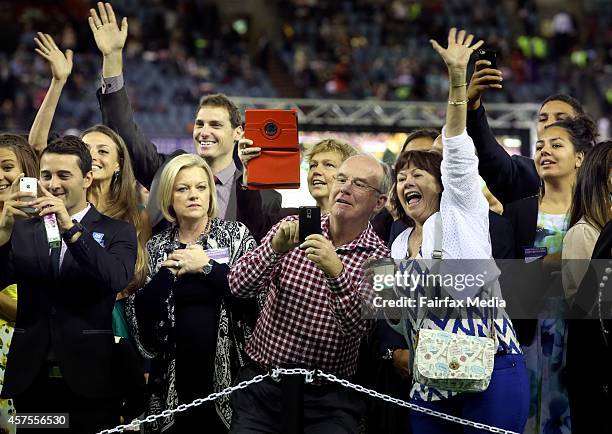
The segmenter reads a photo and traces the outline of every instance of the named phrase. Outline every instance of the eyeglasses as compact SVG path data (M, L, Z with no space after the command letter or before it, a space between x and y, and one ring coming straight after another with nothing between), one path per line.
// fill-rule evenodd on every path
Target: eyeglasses
M372 190L380 194L385 194L378 189L370 185L364 181L358 179L354 179L347 177L343 175L337 175L333 181L338 184L343 186L347 184L347 183L351 185L356 189L360 191L365 192Z

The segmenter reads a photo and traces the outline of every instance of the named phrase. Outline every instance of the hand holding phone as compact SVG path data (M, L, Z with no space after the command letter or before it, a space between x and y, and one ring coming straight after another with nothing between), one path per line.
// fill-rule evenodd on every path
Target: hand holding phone
M475 67L467 89L468 105L468 110L476 110L480 105L480 100L483 92L489 89L502 89L502 72L497 69L496 52L492 50L487 50L481 49L477 51Z
M299 240L300 244L304 242L306 237L313 234L322 234L321 225L321 209L317 206L306 206L299 208Z
M490 64L487 68L493 69L497 69L497 53L495 50L487 49L478 49L476 53L476 60L486 60L490 62Z
M23 193L29 193L29 195L24 195L19 199L23 202L30 202L34 201L37 197L37 179L32 177L22 177L19 182L19 191ZM29 214L37 213L35 209L31 207L25 207L20 209Z
M283 254L296 247L300 244L299 239L299 222L294 220L292 221L284 221L280 223L271 241L272 248L276 253Z

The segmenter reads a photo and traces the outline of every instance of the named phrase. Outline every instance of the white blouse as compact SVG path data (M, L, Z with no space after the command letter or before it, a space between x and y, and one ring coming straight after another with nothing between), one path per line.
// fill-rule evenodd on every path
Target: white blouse
M478 161L473 142L465 130L462 134L448 139L443 128L442 134L443 144L443 158L441 166L443 189L439 212L435 213L426 220L423 226L423 238L419 257L430 259L435 248L435 223L437 215L441 217L443 259L479 259L487 261L469 261L455 266L480 267L476 272L482 272L483 267L498 271L489 273L487 282L492 282L492 296L501 298L501 290L497 279L499 271L493 262L489 228L489 205L481 190L478 172ZM503 349L508 354L521 354L520 347L509 318L503 309L499 309L495 325L499 349ZM480 318L447 321L443 327L444 331L468 334L468 330L489 329ZM415 383L410 396L418 395L422 400L433 401L454 396L456 393L431 388ZM408 241L412 228L407 228L392 242L391 255L394 259L406 259L408 251ZM414 344L418 325L411 317L410 338ZM436 323L428 319L422 322L422 328L441 329ZM461 326L456 321L461 321Z

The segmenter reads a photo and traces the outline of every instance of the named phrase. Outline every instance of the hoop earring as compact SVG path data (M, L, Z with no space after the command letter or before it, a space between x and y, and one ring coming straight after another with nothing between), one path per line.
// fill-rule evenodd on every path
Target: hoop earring
M116 170L115 172L114 170L111 181L111 186L113 186L117 184L119 180L120 176L120 170Z

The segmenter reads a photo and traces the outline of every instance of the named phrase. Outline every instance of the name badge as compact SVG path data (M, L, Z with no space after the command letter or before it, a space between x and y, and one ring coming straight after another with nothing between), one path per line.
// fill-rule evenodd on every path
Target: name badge
M94 239L101 247L105 247L104 238L104 233L92 232L92 236Z
M529 263L542 258L547 255L547 247L526 247L522 249L524 250L525 263Z
M207 248L206 253L209 257L211 259L220 264L228 264L229 262L229 249L227 248L217 248L215 249L208 249Z

